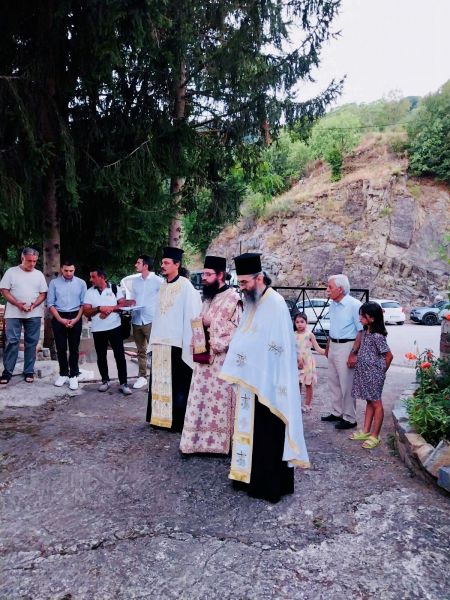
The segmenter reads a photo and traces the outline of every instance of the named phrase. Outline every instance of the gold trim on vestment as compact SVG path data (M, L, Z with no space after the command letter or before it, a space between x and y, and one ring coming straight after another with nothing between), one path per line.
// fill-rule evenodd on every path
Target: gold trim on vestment
M288 438L288 443L289 445L295 453L300 454L300 450L295 442L290 438L289 434L288 421L284 415L280 411L273 407L268 399L261 395L257 388L249 384L242 379L235 376L231 376L221 373L220 377L224 380L231 384L235 384L246 388L257 396L259 401L271 411L276 416L282 420L285 425ZM304 468L310 468L310 463L305 461L301 461L297 459L289 459L289 462Z
M249 391L247 387L239 387L236 396L235 420L233 437L231 465L229 478L238 481L249 483L251 478L254 429L255 399L255 395Z
M181 276L177 281L173 283L163 282L160 288L159 295L159 310L161 315L166 314L172 307L174 303L176 296L180 293L183 283L183 279Z
M150 424L156 426L167 428L171 428L172 424L172 389L171 356L171 346L156 344L152 344L152 393L151 397L152 409Z
M203 353L207 351L206 344L205 331L204 329L202 316L197 318L191 319L191 323L193 335L192 336L193 354L198 354Z

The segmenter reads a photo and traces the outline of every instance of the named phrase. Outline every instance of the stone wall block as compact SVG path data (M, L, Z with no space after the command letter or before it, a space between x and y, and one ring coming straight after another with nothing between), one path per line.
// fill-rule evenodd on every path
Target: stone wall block
M438 472L438 485L447 491L450 492L450 467L441 467Z
M434 477L438 477L438 472L441 467L450 467L450 442L446 440L441 440L424 464L424 466L428 472L430 472Z
M404 196L398 196L395 198L394 209L391 218L391 226L389 240L390 243L405 249L410 247L415 228L415 222L416 216L415 205L415 201L413 198Z

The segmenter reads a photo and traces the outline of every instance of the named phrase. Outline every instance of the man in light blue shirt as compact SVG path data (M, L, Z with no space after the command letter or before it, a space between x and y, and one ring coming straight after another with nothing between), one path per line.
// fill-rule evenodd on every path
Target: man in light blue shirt
M59 376L53 384L61 388L65 383L69 383L69 389L74 390L78 389L78 381L79 369L78 365L79 355L79 348L82 326L83 304L87 288L86 283L74 275L75 271L74 260L66 259L62 264L60 276L50 282L47 297L47 306L53 317L52 324L59 366ZM67 357L67 346L69 350L69 361Z
M350 295L350 286L348 278L344 274L332 275L328 280L327 295L332 301L329 308L330 330L326 350L326 355L328 359L328 377L331 406L329 415L321 417L321 421L334 422L336 429L349 429L356 426L356 402L351 395L356 357L361 341L361 332L363 328L359 319L359 309L362 303Z
M135 264L136 271L141 275L132 279L131 298L140 309L133 310L132 319L133 336L136 344L138 357L138 378L132 388L139 389L147 385L147 349L150 336L156 301L160 290L162 279L152 272L153 260L147 255L140 255Z

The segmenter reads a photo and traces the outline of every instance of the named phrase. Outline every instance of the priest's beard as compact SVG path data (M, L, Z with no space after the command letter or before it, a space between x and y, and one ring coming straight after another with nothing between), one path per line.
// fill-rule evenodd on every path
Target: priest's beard
M245 299L248 303L253 304L257 302L261 297L262 293L260 292L255 288L251 290L243 290L243 294Z
M219 289L219 283L217 280L210 284L209 285L203 284L202 290L204 300L205 299L212 299L217 293Z

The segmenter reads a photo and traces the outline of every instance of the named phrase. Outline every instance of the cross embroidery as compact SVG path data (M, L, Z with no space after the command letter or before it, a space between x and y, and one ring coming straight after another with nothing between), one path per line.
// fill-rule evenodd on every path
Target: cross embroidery
M252 397L246 394L245 392L243 396L241 396L241 405L243 409L248 409L249 405L249 402L251 398Z
M246 362L246 355L242 353L238 353L236 356L236 362L237 366L243 366Z
M282 346L277 345L276 343L272 341L272 342L269 343L269 352L273 352L275 355L280 356L284 350Z
M237 457L236 461L239 466L245 466L246 460L246 455L241 451L237 453Z

